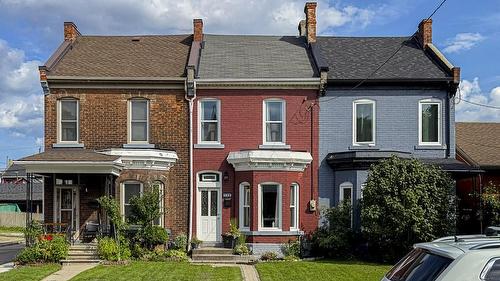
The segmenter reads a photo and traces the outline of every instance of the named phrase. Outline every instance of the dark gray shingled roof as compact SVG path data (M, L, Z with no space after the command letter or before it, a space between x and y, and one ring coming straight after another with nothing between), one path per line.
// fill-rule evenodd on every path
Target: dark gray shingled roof
M26 190L27 184L25 183L20 184L12 183L0 183L0 201L17 201L26 200ZM42 200L43 183L39 182L33 182L33 200Z
M84 162L87 161L91 162L112 161L118 160L119 156L107 155L89 149L75 148L55 148L49 149L41 153L29 156L22 158L17 161L80 161Z
M184 76L187 61L192 40L192 35L150 35L146 36L79 36L58 61L52 57L47 63L54 61L56 65L49 69L48 75L55 76L78 76L101 77L155 77L168 78Z
M318 37L317 42L318 47L321 58L329 67L328 78L334 80L361 80L366 78L381 65L403 44L401 50L370 78L370 80L399 79L428 79L430 80L441 79L445 80L451 76L444 70L427 54L422 49L414 37Z
M198 74L199 78L204 79L238 79L247 78L251 79L266 78L312 78L316 76L309 54L307 51L304 37L282 36L256 36L224 35L204 35L204 46L201 52L201 56Z
M12 164L1 174L0 175L2 177L26 177L26 172L25 168L20 165L16 164Z

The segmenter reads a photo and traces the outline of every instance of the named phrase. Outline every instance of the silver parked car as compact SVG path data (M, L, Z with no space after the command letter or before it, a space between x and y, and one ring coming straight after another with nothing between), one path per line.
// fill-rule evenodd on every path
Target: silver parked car
M495 236L475 235L473 236L456 236L440 238L432 242L416 244L413 250L396 264L386 275L382 280L385 281L500 281L500 236Z

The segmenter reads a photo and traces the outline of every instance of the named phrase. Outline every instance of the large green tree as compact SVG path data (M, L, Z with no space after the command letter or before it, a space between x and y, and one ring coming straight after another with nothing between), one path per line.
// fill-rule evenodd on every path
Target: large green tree
M363 231L369 242L369 249L385 260L392 261L399 258L409 250L414 243L429 241L439 237L453 234L455 227L456 213L455 185L449 174L436 166L425 164L415 159L404 159L394 156L370 167L368 178L363 193L361 215Z

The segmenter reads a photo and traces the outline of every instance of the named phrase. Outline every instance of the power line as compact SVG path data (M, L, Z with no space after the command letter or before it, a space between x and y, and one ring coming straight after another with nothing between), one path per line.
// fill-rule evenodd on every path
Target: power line
M490 105L479 103L464 99L460 97L459 96L459 100L462 101L463 101L470 104L483 107L494 109L499 109L500 111L500 107L496 106Z

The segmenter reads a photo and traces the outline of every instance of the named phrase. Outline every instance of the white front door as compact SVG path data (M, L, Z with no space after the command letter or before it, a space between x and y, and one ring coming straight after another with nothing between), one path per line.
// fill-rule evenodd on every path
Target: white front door
M197 238L203 241L213 242L220 241L220 232L219 228L220 218L220 198L218 189L211 189L201 188L199 191L199 202L198 206L199 214L198 233Z

